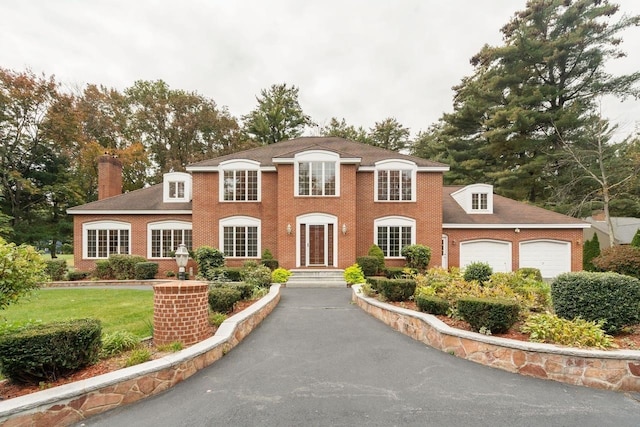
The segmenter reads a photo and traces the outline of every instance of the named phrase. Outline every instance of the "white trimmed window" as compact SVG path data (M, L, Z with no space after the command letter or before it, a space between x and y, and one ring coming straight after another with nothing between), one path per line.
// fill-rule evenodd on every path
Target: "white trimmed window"
M482 211L486 211L488 208L488 194L486 193L472 193L471 198L472 196L471 208L475 211L481 210Z
M171 181L168 183L169 187L169 198L172 199L182 199L184 198L185 190L185 182L183 181Z
M170 172L163 175L163 203L185 203L191 201L191 196L192 178L190 174L182 172Z
M335 153L320 151L310 151L296 155L295 172L296 176L295 185L295 192L296 196L339 196L339 156Z
M261 224L260 220L255 218L238 216L224 219L220 221L220 245L226 257L235 258L257 258L261 255L260 248L260 236Z
M117 221L97 221L83 224L83 258L102 259L114 254L130 254L130 238L131 224Z
M184 243L188 250L192 250L192 227L191 223L182 221L164 221L162 222L150 223L148 226L148 258L171 258L173 254L180 244Z
M415 195L416 191L415 182L417 167L414 163L406 161L396 160L385 160L377 163L375 167L375 201L397 201L402 202L411 201L415 201Z
M219 171L221 177L220 182L220 201L233 202L255 202L260 201L260 178L259 163L254 161L244 160L231 160L220 164Z
M401 258L401 251L404 246L414 244L415 240L415 220L403 217L384 217L376 220L374 225L375 229L374 232L376 244L381 248L386 258Z
M223 193L224 201L258 201L258 170L225 170L223 173Z

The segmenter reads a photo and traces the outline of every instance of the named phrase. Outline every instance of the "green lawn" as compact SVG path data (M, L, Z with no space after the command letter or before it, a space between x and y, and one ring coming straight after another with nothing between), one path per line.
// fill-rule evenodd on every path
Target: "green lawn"
M151 290L66 288L64 289L41 289L4 310L0 311L0 321L17 322L25 322L30 320L46 322L81 318L96 318L102 322L103 333L109 333L119 330L129 331L141 338L150 336L153 318L153 291Z
M66 260L67 262L67 266L68 266L70 270L72 270L74 266L74 258L73 254L58 254L56 259L62 260ZM51 258L50 254L43 254L43 258L46 260L51 260Z

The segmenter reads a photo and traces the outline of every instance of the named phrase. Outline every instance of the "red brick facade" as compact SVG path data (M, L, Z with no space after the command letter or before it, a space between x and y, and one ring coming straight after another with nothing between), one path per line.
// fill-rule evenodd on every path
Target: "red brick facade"
M582 270L582 258L583 228L553 229L521 229L516 233L514 228L509 229L443 229L443 234L448 237L448 260L449 266L460 266L460 243L472 240L483 239L503 241L512 243L512 270L514 271L518 269L520 265L519 244L523 242L542 240L554 240L571 243L571 271L578 271Z
M191 200L171 200L166 183L81 206L70 210L74 215L75 268L86 271L95 267L95 260L85 256L83 224L104 220L117 221L128 226L130 231L130 253L150 258L149 224L161 221L182 221L191 224L194 249L206 245L223 250L222 227L259 227L255 260L268 249L284 268L322 267L343 269L353 264L357 257L365 255L376 241L377 225L384 232L411 229L411 242L431 247L431 266L460 266L460 243L483 239L511 243L511 266L504 266L511 271L520 267L520 243L544 240L562 246L567 267L574 271L582 269L582 245L583 224L578 220L494 195L486 212L471 212L466 197L477 191L492 191L491 186L469 186L466 194L453 187L443 187L443 174L447 169L446 165L404 155L338 138L299 138L198 163L187 168L191 175L182 174L182 178L189 180ZM297 194L297 169L302 162L335 164L335 195L311 196ZM221 179L225 170L245 172L256 171L258 200L242 201L223 201ZM378 202L376 176L386 170L411 174L410 180L402 174L402 190L408 188L405 179L411 182L411 200ZM121 172L118 160L106 155L101 161L101 183L111 193L122 183L113 177ZM174 259L150 259L159 264L159 278L177 269ZM240 266L248 258L226 255L227 266ZM404 258L397 256L386 258L386 266L403 266ZM443 259L443 234L447 253ZM239 182L233 172L231 183Z

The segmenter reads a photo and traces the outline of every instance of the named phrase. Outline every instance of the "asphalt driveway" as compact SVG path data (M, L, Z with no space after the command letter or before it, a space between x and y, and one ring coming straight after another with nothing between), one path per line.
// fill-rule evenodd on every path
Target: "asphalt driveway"
M640 426L640 396L596 390L521 376L479 365L430 348L391 329L350 303L350 289L285 289L279 305L261 325L227 356L161 395L91 418L79 425L94 426L384 426L404 425L427 426Z

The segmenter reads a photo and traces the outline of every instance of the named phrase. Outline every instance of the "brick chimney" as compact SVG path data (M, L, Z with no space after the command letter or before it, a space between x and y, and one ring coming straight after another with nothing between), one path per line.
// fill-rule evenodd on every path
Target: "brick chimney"
M98 200L100 200L122 194L122 163L117 157L105 154L98 158Z

